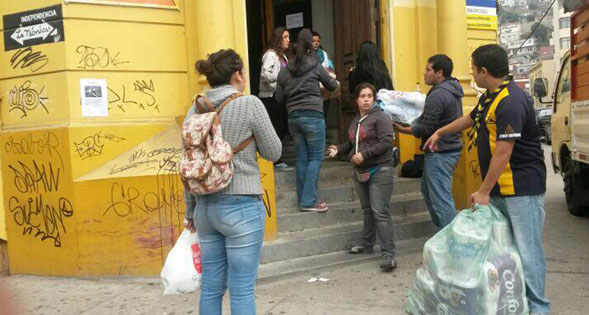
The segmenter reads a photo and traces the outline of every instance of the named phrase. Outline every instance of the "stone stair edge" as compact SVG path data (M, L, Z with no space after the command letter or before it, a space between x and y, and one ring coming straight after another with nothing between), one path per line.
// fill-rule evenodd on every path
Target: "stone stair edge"
M348 233L356 228L361 227L363 223L362 220L355 221L346 223L342 223L320 227L307 229L299 231L285 232L279 232L276 240L264 242L264 246L276 245L289 242L322 238L328 236ZM427 211L422 213L412 214L406 214L393 216L393 222L396 226L409 224L426 221L431 221L430 215Z
M328 203L329 211L337 211L346 210L352 208L357 208L360 204L359 200L352 201L348 201ZM410 193L395 195L391 197L391 204L409 201L413 201L422 200L423 198L420 192L413 192L415 193ZM287 208L277 208L277 217L296 215L309 215L314 213L312 212L301 211L298 207L291 207Z

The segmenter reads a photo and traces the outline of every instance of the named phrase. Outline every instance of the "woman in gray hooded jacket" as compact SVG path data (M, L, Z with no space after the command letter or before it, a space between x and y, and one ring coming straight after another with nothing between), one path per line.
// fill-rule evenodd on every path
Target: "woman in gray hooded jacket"
M302 211L315 211L322 212L328 210L327 204L318 200L317 195L317 187L325 146L325 123L323 115L323 103L319 83L320 82L330 91L337 89L337 81L330 76L320 63L312 47L312 32L308 29L303 29L299 33L295 48L295 56L290 59L287 67L282 69L279 73L276 94L276 98L279 104L285 104L288 112L288 119L289 131L295 142L296 164L296 178L299 206Z
M383 270L389 271L396 268L394 234L392 217L389 211L390 201L392 195L394 170L393 163L392 144L394 133L391 121L378 106L374 106L376 90L374 86L368 83L361 83L355 87L353 95L359 109L359 115L355 116L348 129L349 140L337 146L333 145L328 148L328 152L331 157L341 154L349 153L350 161L355 165L354 176L354 181L356 189L364 215L364 225L361 239L359 245L352 247L349 252L353 254L372 253L377 234L381 246L382 258L380 266Z

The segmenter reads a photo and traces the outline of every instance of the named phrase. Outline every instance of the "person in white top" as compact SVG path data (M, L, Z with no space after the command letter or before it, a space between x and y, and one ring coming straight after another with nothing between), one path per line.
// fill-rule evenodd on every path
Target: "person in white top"
M274 96L276 90L277 78L281 68L286 67L288 60L286 54L290 44L290 32L283 27L277 27L272 33L268 44L268 48L262 58L262 64L259 89L260 91L258 96L264 105L269 115L275 130L282 142L288 133L287 112L285 106L278 104ZM293 169L279 159L275 164L275 170L290 170Z

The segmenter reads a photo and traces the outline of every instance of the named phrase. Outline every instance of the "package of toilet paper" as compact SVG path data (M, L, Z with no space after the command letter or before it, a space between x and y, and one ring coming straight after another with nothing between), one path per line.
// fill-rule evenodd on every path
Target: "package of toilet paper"
M461 211L451 223L426 242L423 252L423 265L417 272L413 286L409 294L409 303L406 309L409 314L456 315L519 315L528 314L527 300L525 296L525 285L521 260L514 242L511 227L507 219L494 206L478 206Z

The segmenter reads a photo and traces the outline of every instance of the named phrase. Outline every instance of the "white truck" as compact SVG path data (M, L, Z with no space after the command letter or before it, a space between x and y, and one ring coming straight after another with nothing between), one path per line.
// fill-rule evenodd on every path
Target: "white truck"
M554 171L560 173L564 180L564 187L565 197L569 212L576 216L582 216L589 215L589 0L574 0L570 2L564 0L565 10L569 3L569 10L574 11L571 17L571 50L565 54L557 80L552 104L553 110L551 121L552 155L552 163ZM546 79L539 78L534 81L534 95L541 97L546 96Z

